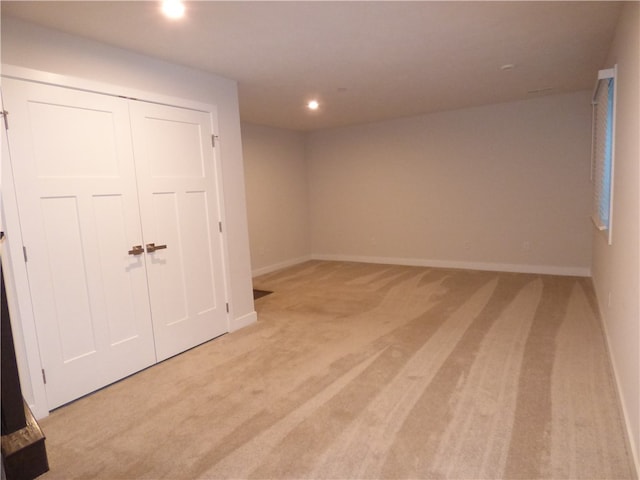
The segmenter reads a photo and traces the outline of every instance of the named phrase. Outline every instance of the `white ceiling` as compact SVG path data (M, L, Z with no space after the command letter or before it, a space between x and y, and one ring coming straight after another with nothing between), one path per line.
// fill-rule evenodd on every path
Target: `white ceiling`
M200 1L188 2L186 16L182 21L168 21L160 15L158 1L64 2L2 1L2 16L7 15L238 80L242 121L305 131L527 98L537 95L592 89L598 68L602 68L620 10L619 2L440 2L404 1L234 2ZM303 107L312 96L322 102L319 112L311 113ZM512 70L500 70L504 64L516 64Z

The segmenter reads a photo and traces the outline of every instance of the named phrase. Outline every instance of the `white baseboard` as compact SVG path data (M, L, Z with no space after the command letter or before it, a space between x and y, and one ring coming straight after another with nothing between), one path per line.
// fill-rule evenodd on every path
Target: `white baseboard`
M252 276L255 277L276 271L285 268L299 264L308 261L312 259L311 255L300 257L293 259L287 260L282 262L253 270L252 271Z
M345 261L366 263L392 264L397 265L463 269L472 270L494 271L520 273L546 274L566 276L571 276L590 277L591 273L590 269L586 267L554 266L544 265L529 265L471 262L425 259L417 259L386 257L353 256L347 255L316 254L312 254L311 259L317 260L340 261Z
M622 395L622 384L618 373L619 369L617 366L615 358L612 354L612 347L607 323L605 319L603 304L598 296L598 290L592 277L592 282L596 296L596 301L600 315L601 323L603 330L608 354L612 368L619 403L623 416L623 420L632 457L636 472L636 476L640 475L640 445L637 444L632 433L631 423L629 418L627 406L623 400Z
M36 420L40 420L48 416L49 416L49 411L45 407L37 405L34 403L28 403L28 406Z
M233 319L230 326L230 332L233 332L250 325L257 321L257 311L253 311L249 313L242 316L238 318Z

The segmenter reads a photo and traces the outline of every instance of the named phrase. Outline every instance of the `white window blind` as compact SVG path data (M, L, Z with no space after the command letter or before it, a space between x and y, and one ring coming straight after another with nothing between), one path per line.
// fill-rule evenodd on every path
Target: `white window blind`
M609 245L612 241L613 172L614 168L615 108L616 67L599 71L598 78L592 99L593 113L592 138L592 166L593 200L592 219L598 229L607 233Z

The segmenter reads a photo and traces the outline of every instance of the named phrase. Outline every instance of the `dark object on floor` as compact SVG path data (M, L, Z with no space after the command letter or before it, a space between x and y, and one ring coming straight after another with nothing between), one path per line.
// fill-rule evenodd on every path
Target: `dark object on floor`
M0 265L1 348L1 416L1 447L3 470L2 478L9 480L32 480L49 470L45 444L45 437L27 405L24 401L19 380L14 344L2 270Z
M270 294L274 292L271 291L263 290L256 289L253 289L253 294L254 300L255 300Z
M45 444L45 437L33 415L25 402L23 406L26 419L26 426L12 433L2 435L2 460L6 477L7 480L32 480L43 474L49 470L48 461Z

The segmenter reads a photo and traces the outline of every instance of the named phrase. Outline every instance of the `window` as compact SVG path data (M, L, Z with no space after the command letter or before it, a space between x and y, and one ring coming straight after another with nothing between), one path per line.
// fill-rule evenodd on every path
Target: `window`
M592 138L592 166L593 202L592 219L598 229L607 233L609 245L612 241L612 214L613 188L615 121L615 81L616 67L599 71L598 78L592 99L593 113Z

